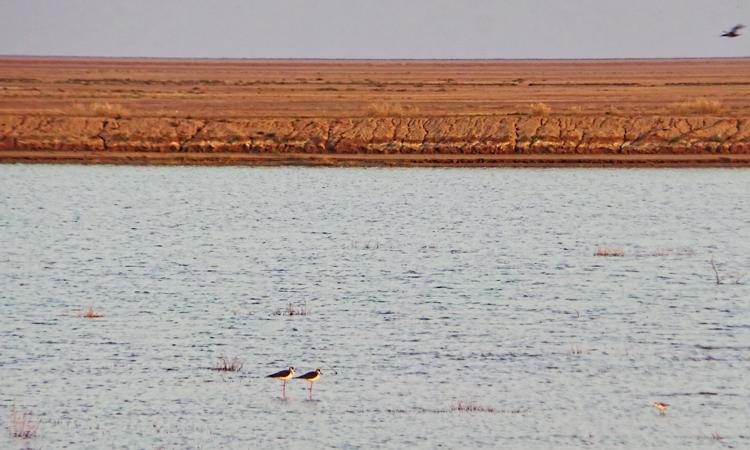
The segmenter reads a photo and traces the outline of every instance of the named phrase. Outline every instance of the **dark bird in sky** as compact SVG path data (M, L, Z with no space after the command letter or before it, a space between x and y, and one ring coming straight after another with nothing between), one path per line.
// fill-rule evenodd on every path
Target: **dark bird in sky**
M742 24L738 24L733 27L730 31L726 31L720 36L725 37L733 38L741 35L737 32L740 30L746 27Z

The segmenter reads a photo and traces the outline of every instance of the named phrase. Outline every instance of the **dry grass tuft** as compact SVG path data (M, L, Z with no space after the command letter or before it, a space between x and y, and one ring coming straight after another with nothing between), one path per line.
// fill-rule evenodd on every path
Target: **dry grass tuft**
M37 114L47 116L63 116L66 114L64 110L60 108L35 108L33 111L34 114Z
M699 98L692 100L670 105L670 111L686 114L693 113L718 113L722 111L723 107L720 101L707 99L708 98Z
M294 316L308 316L311 312L307 305L307 302L296 306L289 302L286 307L274 311L274 315L291 317Z
M72 105L72 113L77 115L86 116L94 116L103 117L120 118L131 113L128 109L119 104L113 104L106 102L95 102L83 104L79 103Z
M371 103L367 108L367 115L375 117L398 117L406 115L415 114L419 112L419 108L413 105L403 105L399 103L393 103L380 102L376 103Z
M578 115L583 113L583 109L579 106L572 106L568 108L570 113Z
M450 411L455 412L480 412L493 413L497 412L495 408L481 405L475 402L467 402L459 401L457 404L451 407Z
M18 411L14 405L11 409L8 427L11 436L15 438L26 439L30 439L36 436L40 425L34 420L33 420L31 412L25 411Z
M105 316L99 312L95 310L94 311L93 305L89 305L87 309L81 314L81 317L90 319L101 318Z
M624 256L624 250L622 247L618 247L598 246L593 256L614 257L620 257Z
M236 372L240 370L243 366L242 361L236 356L231 359L227 355L223 355L217 359L217 363L210 369L217 371L228 372Z
M538 116L545 116L550 114L552 110L551 107L544 103L539 103L529 104L529 110L531 115Z

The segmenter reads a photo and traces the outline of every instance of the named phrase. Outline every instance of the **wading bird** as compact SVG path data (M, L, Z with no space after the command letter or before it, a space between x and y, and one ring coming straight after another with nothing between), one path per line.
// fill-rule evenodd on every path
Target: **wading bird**
M652 405L655 407L660 410L660 415L665 415L665 414L667 410L670 405L665 403L660 402L656 402Z
M312 392L313 382L317 381L320 378L321 372L320 368L315 370L304 374L295 378L302 379L310 383L309 390L309 399L312 400Z
M738 24L733 27L730 31L726 31L720 36L723 37L734 38L739 36L742 35L738 33L738 31L746 27L742 24Z
M288 369L277 372L266 377L272 378L283 381L282 390L282 398L285 398L285 390L286 380L292 378L295 374L295 367L289 367Z

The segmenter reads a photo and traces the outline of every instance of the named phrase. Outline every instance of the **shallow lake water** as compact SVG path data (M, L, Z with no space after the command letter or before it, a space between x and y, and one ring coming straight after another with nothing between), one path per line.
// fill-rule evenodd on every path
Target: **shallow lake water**
M30 412L40 430L28 441L0 433L0 448L294 448L749 448L750 436L750 171L701 169L468 169L152 168L147 167L3 165L0 176L0 425L10 427L11 409ZM306 381L290 380L282 400L281 383L264 376L293 364L301 372L322 368L309 401ZM244 364L238 373L210 370L220 355L237 356ZM79 315L90 304L105 317L89 320ZM600 246L625 254L614 257L593 256ZM664 417L651 405L658 400L671 405ZM289 303L307 315L281 316ZM712 258L723 284L716 284Z

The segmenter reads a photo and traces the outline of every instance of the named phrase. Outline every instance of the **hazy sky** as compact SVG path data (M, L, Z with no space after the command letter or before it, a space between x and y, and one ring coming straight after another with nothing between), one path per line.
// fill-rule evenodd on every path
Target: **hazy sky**
M47 55L283 58L552 58L750 56L750 33L734 39L720 38L718 34L738 23L750 24L750 0L264 0L0 0L0 54Z

